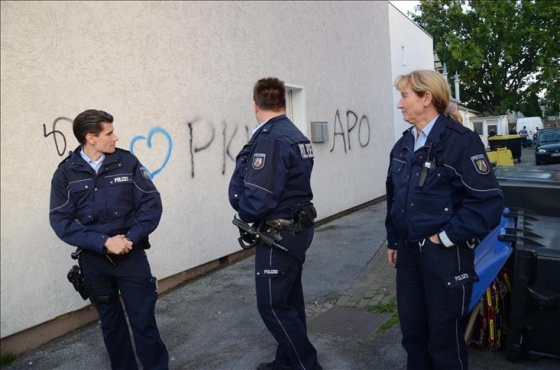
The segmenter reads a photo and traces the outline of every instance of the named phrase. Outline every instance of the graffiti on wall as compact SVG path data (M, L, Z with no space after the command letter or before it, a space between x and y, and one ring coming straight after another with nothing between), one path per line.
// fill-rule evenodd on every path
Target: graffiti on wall
M232 124L222 121L220 131L214 122L199 118L186 121L185 139L177 141L188 143L188 161L190 165L190 177L195 179L195 163L204 153L217 145L221 145L221 174L225 176L228 162L234 164L236 153L232 152L232 144L235 137L241 133L240 125ZM171 159L173 152L173 137L164 127L156 126L150 129L146 135L140 134L133 137L129 144L129 150L134 154L142 151L144 160L146 155L157 158L155 163L150 163L151 168L145 165L152 179L163 171ZM344 154L351 150L356 144L363 148L369 145L371 137L371 129L368 116L364 114L360 116L351 110L347 110L343 120L338 109L334 115L333 128L333 143L330 152L334 152L337 145L343 144ZM69 154L67 139L63 131L71 130L72 119L65 117L57 117L52 124L51 130L47 131L47 126L43 124L43 132L44 138L52 138L58 156L64 156ZM251 134L251 128L245 124L244 129L245 140L249 141Z
M156 168L146 168L149 174L151 179L152 179L165 168L171 156L172 151L173 147L173 143L170 134L164 129L160 127L153 127L149 132L147 136L137 135L131 140L129 148L130 152L134 154L135 146L138 143L144 143L148 149L153 149L153 140L154 136L160 136L164 138L168 146L161 148L155 148L160 151L164 150L165 154L163 160Z
M330 151L333 152L337 143L338 139L341 139L345 153L352 148L352 137L357 137L358 143L362 148L368 146L371 138L371 129L369 119L366 115L362 115L358 120L358 115L349 109L346 113L346 124L344 127L339 110L337 110L334 118L333 137L333 145Z
M235 156L231 148L235 137L240 133L239 125L221 122L220 140L217 139L217 129L215 124L203 119L195 119L186 122L186 136L189 149L190 177L195 179L195 159L215 145L221 145L221 174L225 176L228 162L235 163ZM133 137L129 144L129 151L134 154L143 153L142 159L146 161L146 156L157 157L158 163L151 163L151 167L143 163L152 179L163 171L171 159L173 151L173 139L171 134L163 127L156 126L151 128L146 135L139 134ZM47 138L52 137L57 154L61 157L69 154L72 148L68 149L68 143L64 131L71 130L72 119L65 117L59 117L54 120L51 130L47 130L47 125L43 124L43 136ZM247 142L250 137L250 126L243 126ZM60 126L61 122L66 122L68 127Z
M191 169L191 178L195 178L195 158L201 153L207 150L213 145L216 138L216 128L214 123L205 121L201 119L194 119L186 123L189 146L189 150ZM220 144L222 148L221 153L221 174L225 176L228 159L234 163L235 157L231 150L231 145L239 130L239 126L235 124L229 124L223 120L221 124L222 128L220 133L221 137ZM246 141L250 140L249 131L249 126L245 126Z
M57 117L53 122L52 127L52 131L48 132L45 124L43 124L43 133L45 138L52 136L56 150L59 156L64 156L66 152L67 144L66 138L62 131L57 128L57 125L61 122L69 122L71 127L73 120L69 118L65 117Z

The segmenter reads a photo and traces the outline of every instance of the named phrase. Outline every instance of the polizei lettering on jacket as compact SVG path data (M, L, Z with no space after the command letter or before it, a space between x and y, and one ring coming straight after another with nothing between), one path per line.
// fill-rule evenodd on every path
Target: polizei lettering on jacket
M116 177L112 180L116 183L129 182L131 181L129 177L127 176L123 176L119 177Z
M469 278L469 274L467 273L463 273L463 274L455 276L454 278L456 282L462 281L463 280Z
M305 144L302 143L298 144L301 154L302 158L306 159L310 158L314 158L313 150L312 147L311 143L307 143Z

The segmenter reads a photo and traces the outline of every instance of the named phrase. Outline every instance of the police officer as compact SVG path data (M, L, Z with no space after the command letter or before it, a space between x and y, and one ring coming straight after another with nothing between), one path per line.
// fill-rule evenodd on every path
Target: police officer
M386 223L389 263L397 267L397 299L403 346L408 353L408 369L433 369L448 370L468 368L467 347L463 337L473 283L476 278L474 270L474 248L479 240L499 224L503 209L503 197L486 155L484 147L478 135L460 124L460 116L455 112L446 116L450 95L449 86L438 72L426 70L418 70L396 78L394 87L402 93L397 108L401 109L404 120L412 125L397 142L391 151L387 182L387 212Z
M150 179L149 173L130 152L116 148L117 137L113 128L113 117L108 113L97 110L85 110L73 120L73 131L80 145L55 171L52 181L50 201L50 223L57 236L65 242L81 249L80 264L89 293L90 299L99 313L104 341L110 357L112 369L138 369L123 307L119 295L124 304L133 334L138 357L144 369L168 369L168 352L157 327L155 317L155 305L157 298L156 280L152 275L145 251L149 246L148 235L157 228L162 212L161 196Z
M236 166L229 185L229 201L240 219L264 230L271 230L282 238L281 243L289 252L269 247L262 243L256 244L255 261L255 274L258 311L266 326L278 343L274 361L260 364L256 369L322 369L317 361L317 353L307 336L304 298L301 281L306 252L312 241L314 233L313 220L316 215L311 201L313 196L310 181L314 158L310 142L285 115L285 89L283 81L276 78L263 78L255 84L253 92L253 108L259 125L254 131L249 143L243 147L236 159Z

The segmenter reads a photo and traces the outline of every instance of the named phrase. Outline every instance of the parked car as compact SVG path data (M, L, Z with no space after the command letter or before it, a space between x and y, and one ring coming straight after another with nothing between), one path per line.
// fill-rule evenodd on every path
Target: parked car
M536 165L547 163L560 163L560 128L556 127L557 128L548 128L539 130L538 136L535 145L535 161Z

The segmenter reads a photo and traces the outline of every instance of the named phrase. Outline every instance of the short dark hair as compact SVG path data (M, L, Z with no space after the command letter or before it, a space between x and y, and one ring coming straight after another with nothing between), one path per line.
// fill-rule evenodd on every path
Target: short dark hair
M86 140L86 135L90 133L97 135L103 130L102 123L113 123L113 116L110 114L100 110L90 109L81 113L74 119L73 124L73 132L76 138L81 145L85 144Z
M258 80L253 89L253 99L255 103L260 109L276 111L284 110L286 106L285 89L284 82L277 78L269 77Z

